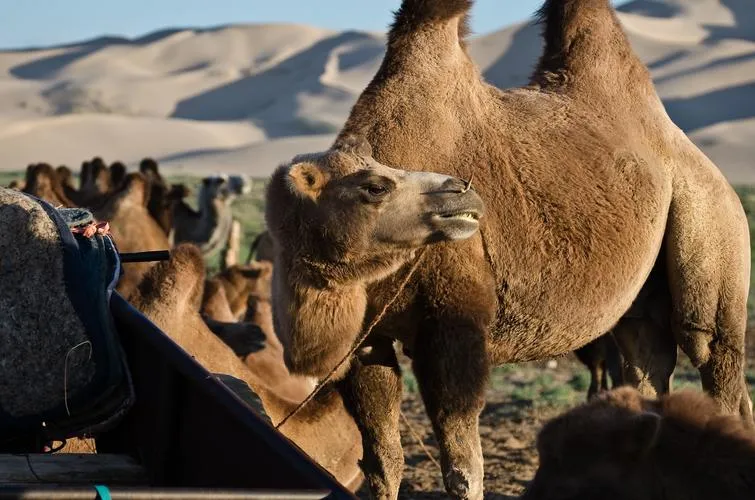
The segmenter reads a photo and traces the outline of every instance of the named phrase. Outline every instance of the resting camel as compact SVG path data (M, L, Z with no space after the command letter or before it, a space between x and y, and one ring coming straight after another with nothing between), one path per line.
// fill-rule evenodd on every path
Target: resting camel
M218 251L226 244L233 225L233 217L231 205L235 198L245 190L246 184L234 177L230 178L223 176L212 176L203 178L198 197L199 212L194 210L182 200L176 201L173 205L173 241L175 245L184 242L190 242L198 245L206 257Z
M348 352L364 328L384 312L346 371L341 369L345 396L362 431L365 475L376 498L396 498L403 467L398 417L401 377L392 342L397 339L409 348L418 385L439 444L444 483L451 497L480 499L483 495L483 462L477 423L490 366L552 357L568 353L613 329L621 346L628 372L642 375L642 390L649 396L668 387L678 344L699 370L704 387L725 413L738 413L752 426L752 412L743 370L750 264L748 224L740 201L719 170L668 117L645 67L634 53L608 0L547 0L540 13L546 47L528 87L503 91L485 83L465 47L470 0L403 0L389 34L385 56L377 73L358 99L330 152L300 156L276 170L267 189L266 220L275 245L274 320L291 373L323 377ZM431 223L438 218L406 209L401 181L375 166L375 162L416 172L436 172L470 179L486 206L479 233L451 242L418 230L419 221ZM621 328L622 318L642 290L652 270L657 267L668 301L641 303L632 314L633 328ZM355 135L369 144L349 162L343 161L338 144ZM666 316L669 322L661 327L651 319Z
M260 327L265 339L265 349L253 349L256 340L253 332L239 332L232 328L210 328L217 335L237 353L251 370L270 384L277 394L298 402L302 401L315 388L315 381L311 377L295 376L290 373L284 362L283 347L275 333L273 326L271 295L272 265L268 262L256 262L246 266L232 266L206 282L201 310L206 319L228 322L240 321L249 322Z
M159 263L148 272L129 301L209 371L231 375L246 382L260 398L265 412L275 424L293 410L297 403L278 394L264 378L249 370L227 346L211 332L199 314L205 279L205 267L201 252L193 244L181 244L172 250L170 260ZM316 461L335 476L338 481L354 491L361 485L362 477L357 462L361 455L361 446L358 430L347 412L337 391L328 390L290 419L282 429L283 433Z
M658 400L644 398L633 388L623 387L599 396L591 402L571 410L547 423L540 432L537 441L540 464L537 472L522 498L526 500L543 500L571 498L589 500L616 498L627 500L661 500L674 499L697 500L720 498L735 500L752 499L755 482L755 433L735 416L720 414L718 404L706 395L692 390L664 395Z
M92 211L98 221L108 221L116 245L120 252L137 252L161 250L166 250L170 247L168 238L151 216L147 210L148 194L148 184L144 176L139 173L131 173L126 175L120 190L114 193L109 197L104 205ZM123 264L123 274L116 289L125 298L130 300L130 295L147 271L155 263L149 262Z

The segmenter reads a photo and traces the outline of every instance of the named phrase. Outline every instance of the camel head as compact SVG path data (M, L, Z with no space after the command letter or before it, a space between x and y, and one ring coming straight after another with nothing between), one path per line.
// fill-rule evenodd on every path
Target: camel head
M273 175L267 192L266 213L267 225L274 239L284 248L307 253L308 258L333 263L376 258L413 250L434 242L468 239L477 232L484 207L481 198L463 181L455 177L429 172L408 171L389 167L373 159L370 144L361 137L349 136L339 140L326 152L297 156L291 163L281 166Z
M222 202L227 204L231 202L237 197L250 191L251 186L248 180L241 176L216 175L203 178L199 193L199 202L201 207L206 203L215 201Z
M417 249L435 242L469 239L477 233L484 207L481 198L463 181L455 177L429 172L408 171L389 167L376 161L366 140L355 136L347 136L338 140L328 151L298 156L275 171L267 188L265 208L266 223L273 242L275 260L272 279L273 315L276 333L285 347L284 356L287 367L292 373L316 377L324 376L347 352L362 327L366 309L366 285L391 275L410 260ZM334 375L334 380L343 375L343 371Z

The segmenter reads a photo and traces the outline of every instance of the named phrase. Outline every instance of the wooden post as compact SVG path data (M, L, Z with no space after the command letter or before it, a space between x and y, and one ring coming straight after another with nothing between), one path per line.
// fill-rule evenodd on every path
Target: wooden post
M228 239L221 258L222 260L221 265L223 270L224 270L238 263L238 258L240 250L241 229L241 225L238 220L234 219L229 234Z

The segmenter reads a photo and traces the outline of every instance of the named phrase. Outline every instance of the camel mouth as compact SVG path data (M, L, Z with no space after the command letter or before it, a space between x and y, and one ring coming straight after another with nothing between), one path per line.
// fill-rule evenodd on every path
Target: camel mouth
M448 212L435 215L434 217L440 220L446 221L455 220L464 220L476 222L479 221L481 215L478 211L474 210L463 210L465 211Z

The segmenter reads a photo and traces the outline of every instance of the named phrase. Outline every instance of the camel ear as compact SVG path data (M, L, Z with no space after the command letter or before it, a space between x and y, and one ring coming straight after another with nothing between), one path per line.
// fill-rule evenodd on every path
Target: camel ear
M332 149L334 149L346 152L351 152L360 156L364 156L371 157L373 153L371 145L363 135L349 134L337 139Z
M294 190L300 195L315 200L319 197L321 191L327 183L329 179L329 174L315 164L308 162L300 162L291 166L289 170L288 175Z
M659 437L661 426L661 416L652 412L643 412L629 418L627 424L622 430L620 438L621 449L627 454L635 458L639 458L643 457L655 447Z

